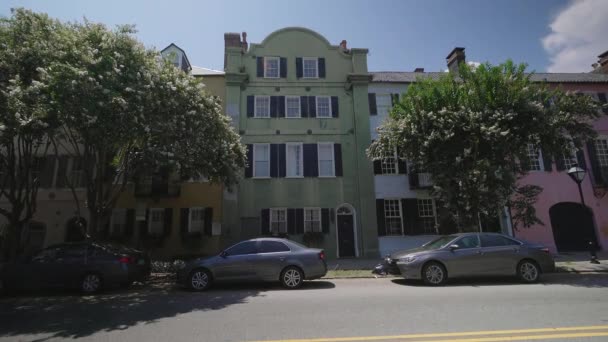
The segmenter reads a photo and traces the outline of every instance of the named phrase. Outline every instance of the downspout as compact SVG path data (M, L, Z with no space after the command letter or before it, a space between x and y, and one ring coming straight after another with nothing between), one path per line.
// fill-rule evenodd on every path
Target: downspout
M359 167L358 144L357 123L356 108L354 98L354 85L351 84L351 98L354 116L353 117L354 141L357 151L355 160L356 170L357 170L356 177L356 182L357 203L359 210L359 214L360 218L356 221L362 228L362 219L363 209L361 204L360 181L360 173L361 171ZM359 243L356 250L356 256L359 257L364 251L364 235L359 227L355 227L356 231L359 235L360 239L358 239ZM355 70L354 56L353 54L351 59L352 65L352 70Z

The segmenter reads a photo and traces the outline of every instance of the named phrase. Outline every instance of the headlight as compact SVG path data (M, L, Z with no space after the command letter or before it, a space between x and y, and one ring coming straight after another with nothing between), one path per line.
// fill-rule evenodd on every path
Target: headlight
M416 257L412 256L408 256L400 259L398 260L405 263L410 263L416 260Z

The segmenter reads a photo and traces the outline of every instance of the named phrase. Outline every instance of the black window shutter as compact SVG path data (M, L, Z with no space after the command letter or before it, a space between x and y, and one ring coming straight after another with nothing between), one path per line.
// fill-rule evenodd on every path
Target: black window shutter
M399 158L397 160L399 170L399 174L407 174L407 165L406 160Z
M288 235L292 235L296 234L296 209L292 208L288 208L287 211L287 225Z
M55 160L55 156L48 155L42 159L43 165L41 165L40 181L39 188L50 188L52 185L54 173Z
M262 209L261 212L261 234L264 235L269 235L270 233L270 216L269 218L270 213L269 209Z
M316 117L316 97L314 96L308 96L308 103L309 117L313 118Z
M336 177L340 177L343 175L342 154L341 148L341 144L336 143L335 145L334 143L334 155L335 175Z
M148 228L150 212L149 208L147 208L145 214L145 219L142 223L141 221L139 228L140 232L140 236L144 237L148 235L149 235L149 226Z
M180 231L182 235L184 235L188 233L189 219L189 208L181 208L180 211Z
M247 95L247 117L254 117L254 110L255 102L255 98L253 95L249 95L248 97Z
M408 177L410 189L417 189L419 186L418 172L417 171L415 168L410 168L410 173L409 171Z
M278 96L278 113L277 117L282 118L284 118L286 113L285 100L285 96Z
M303 234L304 232L304 209L302 208L296 208L295 211L296 230L296 234Z
M562 155L559 155L554 157L557 171L561 171L565 170L565 166L564 159Z
M594 140L587 142L587 147L589 156L589 160L591 164L591 167L595 184L604 184L604 181L600 166L597 157Z
M369 107L370 115L377 115L376 95L375 93L374 93L369 93L368 96Z
M247 165L245 169L245 178L250 178L252 177L253 169L253 162L254 164L253 157L253 146L252 144L248 144L246 145L247 149Z
M278 154L279 150L279 144L270 144L270 177L273 178L277 178L279 174L279 166L278 168L279 162Z
M386 234L385 220L384 211L384 200L382 199L376 199L376 206L377 224L378 236L385 236Z
M133 235L135 223L135 209L127 209L126 214L126 218L124 234L125 237L132 237Z
M329 208L322 208L321 211L321 219L322 231L324 234L328 234L329 233L329 229L330 213Z
M271 118L275 118L278 117L278 104L279 98L276 96L271 96L270 99L270 116Z
M301 96L300 99L301 113L301 117L304 118L308 117L308 97L306 96Z
M303 66L302 59L301 57L297 57L296 60L296 77L298 78L302 78L303 76Z
M56 186L58 188L65 188L66 186L67 168L68 156L62 155L64 156L59 156L59 163L57 175Z
M304 173L304 177L318 177L318 163L317 144L304 144L303 147Z
M264 57L257 57L257 77L264 77Z
M549 172L552 171L552 159L550 154L548 153L544 153L541 151L543 159L544 172L545 171Z
M418 208L417 199L413 199L402 199L402 214L404 230L404 234L415 234L421 232L419 228Z
M318 58L318 77L320 78L324 78L326 77L326 73L325 58Z
M210 236L212 236L213 228L212 223L213 225L213 208L211 207L206 207L204 210L204 231L205 235Z
M335 118L339 117L339 101L337 96L332 96L331 99L332 117Z
M282 78L286 78L287 76L287 60L285 57L281 57L280 60L280 77Z
M379 175L382 174L381 162L383 162L379 159L375 159L377 160L373 160L373 165L374 173L375 175Z
M586 170L587 169L585 157L583 149L579 149L576 153L576 155L578 166Z
M391 94L391 105L393 106L399 102L399 94Z
M278 177L286 177L286 144L278 144Z
M173 212L172 208L165 208L164 213L164 218L163 235L165 236L169 236L171 231L172 221L172 212Z

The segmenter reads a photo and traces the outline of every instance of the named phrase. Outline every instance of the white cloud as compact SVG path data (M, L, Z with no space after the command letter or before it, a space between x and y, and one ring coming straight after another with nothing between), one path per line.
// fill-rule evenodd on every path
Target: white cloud
M591 65L597 61L597 56L608 49L608 0L578 0L572 1L559 13L550 24L551 33L541 39L543 46L550 56L551 63L548 68L547 72L587 72L592 70Z
M480 66L482 64L479 62L473 61L469 61L466 63L474 69ZM449 72L449 69L444 69L443 72Z

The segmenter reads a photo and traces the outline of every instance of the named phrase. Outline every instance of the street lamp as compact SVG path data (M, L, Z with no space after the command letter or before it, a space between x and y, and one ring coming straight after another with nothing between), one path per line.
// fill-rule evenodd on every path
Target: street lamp
M586 174L586 170L583 169L577 166L574 166L567 171L567 173L571 178L573 180L577 183L580 196L582 205L586 210L586 207L581 186ZM592 239L590 239L588 245L591 258L590 263L599 263L597 260L597 256L595 251L595 247Z

